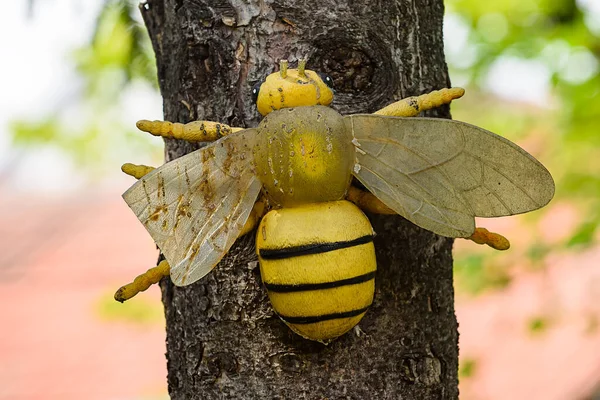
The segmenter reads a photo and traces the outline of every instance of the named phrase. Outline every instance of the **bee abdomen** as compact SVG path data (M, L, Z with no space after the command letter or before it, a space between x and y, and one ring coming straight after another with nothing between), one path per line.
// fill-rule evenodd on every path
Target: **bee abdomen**
M327 341L345 333L358 323L372 302L373 298L376 265L373 243L373 231L368 220L357 207L346 201L311 204L306 206L272 211L264 217L257 235L257 242L262 278L275 311L294 331L307 338L320 341Z

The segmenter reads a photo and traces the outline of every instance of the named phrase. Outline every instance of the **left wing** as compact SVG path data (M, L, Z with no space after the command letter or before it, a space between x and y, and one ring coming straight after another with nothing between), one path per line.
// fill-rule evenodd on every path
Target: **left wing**
M356 150L356 162L354 174L371 192L390 208L419 226L444 236L455 237L467 237L474 232L474 217L495 217L522 213L540 208L550 201L554 193L554 182L549 172L533 157L517 145L502 137L478 127L458 121L428 118L403 118L372 115L351 115L344 117L347 129L352 133Z
M176 285L183 286L193 283L211 271L231 247L243 228L261 188L261 184L255 175L251 150L255 143L256 130L248 129L229 135L194 152L172 161L148 173L122 195L124 199L151 235L171 266L171 278Z

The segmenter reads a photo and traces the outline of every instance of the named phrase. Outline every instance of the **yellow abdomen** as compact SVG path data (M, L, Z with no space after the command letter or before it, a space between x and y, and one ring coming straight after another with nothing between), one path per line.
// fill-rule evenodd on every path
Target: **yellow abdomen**
M366 216L353 204L347 201L333 201L271 211L262 220L257 233L257 247L262 278L275 311L295 332L306 338L325 342L344 334L358 323L373 300L376 263L373 242L373 230Z

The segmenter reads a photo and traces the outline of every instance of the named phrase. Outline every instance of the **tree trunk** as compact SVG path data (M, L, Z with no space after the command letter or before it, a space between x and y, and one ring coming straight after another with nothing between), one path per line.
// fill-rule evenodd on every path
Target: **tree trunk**
M239 239L224 260L206 277L187 288L174 287L170 281L161 282L167 322L168 385L172 399L457 399L458 334L453 302L451 240L420 229L400 217L369 216L375 229L378 266L374 303L358 327L327 346L306 340L292 333L274 314L262 287L252 234ZM337 95L332 107L343 114L373 111L400 98L450 86L444 58L442 34L443 0L322 0L318 1L194 0L148 0L141 8L156 54L160 87L164 100L164 113L167 120L183 122L199 119L225 122L233 126L255 126L260 119L251 100L251 86L273 71L281 58L293 62L307 55L308 68L329 74L334 80ZM193 144L166 139L166 157L168 161L197 148ZM448 108L441 108L428 116L449 117Z

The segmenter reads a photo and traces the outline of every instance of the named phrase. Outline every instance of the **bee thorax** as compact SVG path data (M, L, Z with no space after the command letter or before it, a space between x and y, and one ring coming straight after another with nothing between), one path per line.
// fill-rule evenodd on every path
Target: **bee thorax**
M254 151L257 173L272 204L286 207L309 203L340 200L345 196L350 182L354 161L352 140L347 132L341 115L329 108L320 106L285 109L271 113L262 121L258 128L259 139Z

